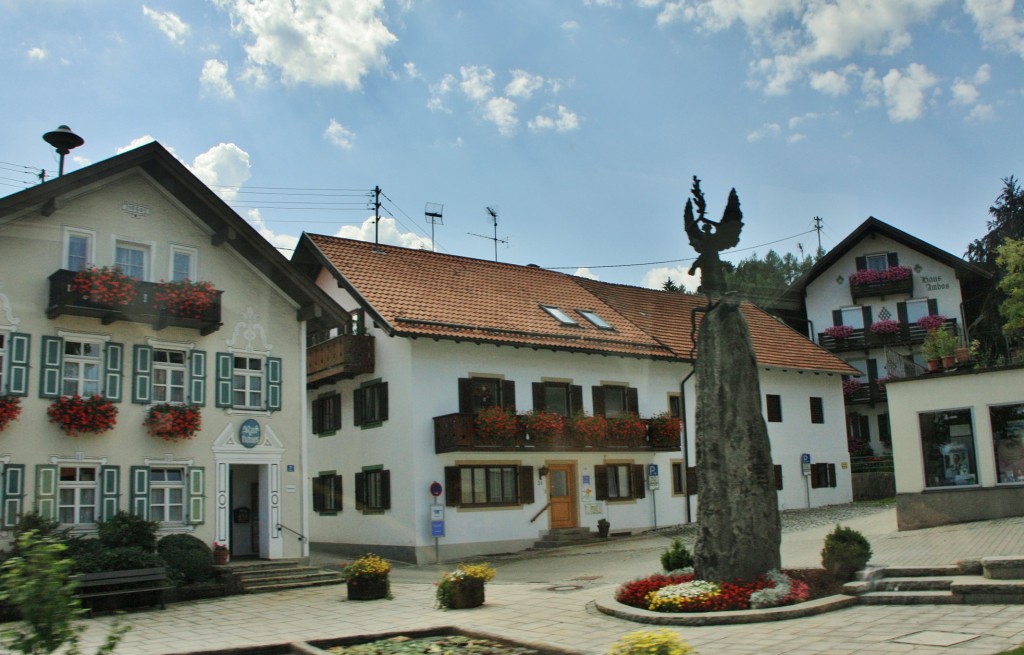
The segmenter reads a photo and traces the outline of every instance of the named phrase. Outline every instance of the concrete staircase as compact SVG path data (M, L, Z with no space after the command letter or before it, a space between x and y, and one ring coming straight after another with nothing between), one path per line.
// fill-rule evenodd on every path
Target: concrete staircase
M326 585L342 584L344 580L339 572L320 569L303 565L298 560L274 560L270 561L238 562L224 567L234 579L237 589L242 593L256 593Z
M857 596L861 604L1024 604L1024 557L990 557L960 562L956 565L933 567L883 567L864 572L864 579L844 585L843 593Z
M540 533L540 539L534 543L532 549L547 549L600 542L607 540L598 537L597 533L591 531L587 528L578 527L576 528L569 528L551 529Z

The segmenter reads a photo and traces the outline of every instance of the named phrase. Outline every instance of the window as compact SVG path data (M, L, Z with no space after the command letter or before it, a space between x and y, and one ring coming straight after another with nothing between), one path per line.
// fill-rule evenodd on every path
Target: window
M313 497L313 511L320 512L342 512L342 477L332 471L321 473L313 479L312 489Z
M541 305L542 309L564 326L578 326L578 322L558 307Z
M849 326L855 329L863 329L865 326L865 319L863 307L858 306L846 307L839 310L841 317L841 325Z
M1024 404L1013 405L990 407L989 411L993 438L998 479L999 483L1024 483Z
M149 500L150 520L161 522L183 523L185 518L185 474L184 469L179 467L169 468L151 467L150 472L150 496Z
M919 413L919 421L926 482L926 487L937 487L971 485L977 484L977 468L971 409Z
M115 265L119 268L121 272L128 276L139 280L143 280L147 279L147 274L148 248L141 245L122 242L118 242L115 246Z
M668 395L668 412L670 417L675 418L682 418L682 408L681 397L679 393L674 393Z
M153 349L152 398L153 403L185 403L186 375L186 355L184 351L163 349Z
M65 251L64 266L71 271L80 271L93 261L93 246L94 238L92 233L78 230L70 230L65 231Z
M366 512L375 512L390 509L391 505L390 492L390 471L379 468L365 469L361 472L356 473L356 509Z
M446 505L451 506L504 506L526 504L534 502L533 489L533 467L508 464L472 465L445 467Z
M53 398L78 394L84 397L100 394L112 402L120 402L122 394L123 356L123 344L110 342L101 337L90 335L66 333L62 332L62 336L41 336L40 397ZM17 340L12 339L13 350L10 354L12 362L21 355ZM25 342L25 356L27 357L27 342ZM11 381L17 382L12 374Z
M90 397L100 393L100 375L102 366L101 355L101 344L97 342L82 341L67 339L63 341L63 357L61 395L70 396L77 394L84 397Z
M638 402L636 389L617 385L604 385L592 387L593 411L594 415L602 415L608 417L622 417L637 413Z
M848 364L861 372L861 375L857 377L849 376L851 379L855 379L863 383L867 383L869 380L869 374L868 374L870 365L869 361L864 359L856 359L847 361Z
M99 479L97 466L61 466L59 470L58 493L58 519L60 523L72 525L96 523L97 515L98 485Z
M380 424L388 419L388 383L379 381L364 383L361 387L354 390L354 423L358 426L372 427Z
M196 253L194 249L177 246L172 246L170 253L170 266L171 264L170 277L170 281L196 280L196 269L195 265Z
M868 270L883 271L889 267L889 259L887 254L884 253L865 256L865 264L864 268Z
M815 463L811 465L811 488L817 488L837 487L835 463Z
M336 393L330 395L314 399L312 403L313 426L312 430L314 434L331 433L341 429L341 395Z
M825 423L823 401L822 397L810 397L810 408L811 424L821 424Z
M869 417L858 413L849 413L846 418L848 445L852 451L860 450L866 447L871 439Z
M782 422L782 414L781 395L767 394L766 399L767 421L770 422Z
M263 359L256 357L234 356L234 365L232 391L233 395L232 406L240 408L263 408Z
M595 312L593 311L577 309L577 312L599 329L606 330L611 330L615 329L611 325Z
M279 411L282 405L282 360L278 357L266 357L254 354L236 353L216 353L216 406L233 408L243 410L258 410ZM199 377L204 366L201 361L199 366L193 366L193 381L195 386L201 387ZM195 362L195 352L192 357Z
M8 362L7 351L7 346L8 342L6 333L0 332L0 394L5 394L7 390L6 380L7 360Z
M912 325L916 323L919 319L930 315L935 312L930 311L930 304L934 304L928 299L915 299L904 302L906 315L902 322Z
M682 495L685 493L684 484L686 472L686 469L682 461L673 461L671 464L672 488L672 495Z
M540 382L533 384L533 403L534 409L567 416L574 415L583 411L582 394L582 387L578 385L572 385L567 382Z
M491 407L500 407L510 412L515 413L515 390L514 381L506 380L495 377L471 377L458 379L459 407L459 413L476 415L481 410Z
M597 500L607 500L611 501L639 499L645 497L644 478L644 466L637 464L609 464L595 466L595 483L596 491L595 496Z

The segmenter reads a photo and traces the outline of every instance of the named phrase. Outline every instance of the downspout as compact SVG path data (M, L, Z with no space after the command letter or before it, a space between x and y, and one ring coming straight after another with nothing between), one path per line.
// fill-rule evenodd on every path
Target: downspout
M691 372L680 382L680 411L682 419L682 451L684 455L684 469L682 472L683 491L685 500L685 515L686 523L692 523L690 505L690 497L687 483L688 479L686 470L689 466L688 435L688 423L685 387L686 382L695 374L695 363L691 363Z
M307 537L301 541L302 547L301 556L307 559L310 555L310 517L312 492L311 487L311 477L308 471L309 460L308 455L308 444L312 436L305 433L312 428L309 418L309 392L305 379L303 379L302 384L303 393L300 411L301 421L300 469L301 473L300 481L301 495L300 499L301 533ZM299 343L300 348L299 369L304 378L307 370L307 321L301 321Z

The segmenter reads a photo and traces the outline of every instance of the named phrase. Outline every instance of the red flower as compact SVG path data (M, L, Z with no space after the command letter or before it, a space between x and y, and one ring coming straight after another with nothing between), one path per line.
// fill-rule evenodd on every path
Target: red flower
M149 410L143 424L148 430L149 434L170 441L192 438L201 427L201 413L198 407L190 405L180 405L165 403L152 406Z
M571 429L576 439L583 444L596 444L601 443L608 437L608 428L609 422L602 415L590 416L583 414L579 414L571 419Z
M179 281L169 282L162 282L157 287L154 293L154 300L166 311L179 317L199 319L215 303L217 296L217 292L212 283L204 281L193 282L187 279Z
M627 416L609 419L608 423L610 435L612 439L617 441L634 442L646 437L646 425L636 414L631 414Z
M50 422L59 424L63 431L70 436L75 436L83 432L98 434L112 429L116 424L118 409L109 401L97 394L86 400L76 394L69 397L60 397L53 402L47 410Z
M0 396L0 431L3 431L9 423L17 419L21 413L20 398L13 396Z
M137 295L136 280L122 273L118 267L105 267L97 268L91 264L77 273L72 282L72 290L88 297L93 302L103 305L126 305L132 302Z

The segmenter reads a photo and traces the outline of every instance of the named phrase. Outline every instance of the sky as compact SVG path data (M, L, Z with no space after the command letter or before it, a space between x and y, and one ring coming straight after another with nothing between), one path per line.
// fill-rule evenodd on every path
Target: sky
M86 140L65 162L68 172L156 139L288 256L303 230L546 268L617 283L659 288L668 277L695 288L687 273L695 254L683 231L682 214L694 175L701 179L711 219L719 218L731 187L738 192L745 222L739 246L722 257L733 262L772 248L781 253L832 247L871 215L959 256L983 233L1006 176L1024 176L1024 0L149 0L0 0L0 66L4 101L0 105L0 196L36 184L41 168L55 176L58 156L40 137L63 123ZM372 209L374 187L382 190L379 224Z

